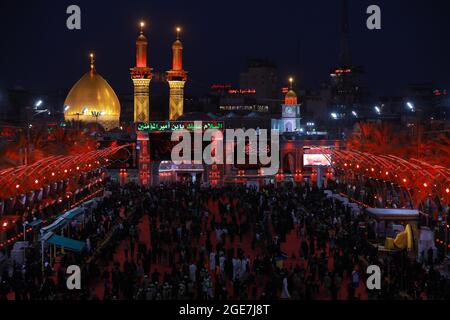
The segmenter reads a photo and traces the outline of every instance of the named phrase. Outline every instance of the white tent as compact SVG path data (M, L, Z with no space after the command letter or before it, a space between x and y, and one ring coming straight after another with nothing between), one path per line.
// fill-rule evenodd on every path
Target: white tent
M419 218L419 211L417 210L399 209L386 209L370 208L366 211L375 218L379 220L392 220L411 221L418 220Z

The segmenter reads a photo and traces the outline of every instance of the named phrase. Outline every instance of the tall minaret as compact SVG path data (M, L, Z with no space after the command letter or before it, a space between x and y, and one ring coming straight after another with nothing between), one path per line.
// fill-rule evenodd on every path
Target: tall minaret
M144 34L143 30L145 26L145 22L141 22L141 31L136 43L136 66L131 69L131 75L134 85L134 123L144 123L150 121L150 98L149 87L153 76L152 69L147 66L147 52L148 42Z
M173 55L172 64L172 70L167 72L167 78L169 83L170 89L169 114L170 120L172 121L176 120L184 114L184 90L185 84L187 80L187 72L183 70L183 60L182 56L183 48L182 42L180 40L180 35L181 29L177 27L177 39L172 46Z

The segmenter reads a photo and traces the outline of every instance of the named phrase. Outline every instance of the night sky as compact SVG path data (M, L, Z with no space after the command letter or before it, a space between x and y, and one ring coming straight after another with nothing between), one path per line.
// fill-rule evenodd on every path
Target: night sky
M128 69L133 66L135 53L134 43L138 33L138 22L142 19L147 22L146 34L150 42L149 63L156 71L163 72L170 69L171 45L174 40L174 27L179 24L183 29L182 39L185 49L185 68L189 73L191 91L206 90L211 83L237 83L239 72L243 70L247 57L269 58L278 64L281 78L293 74L301 78L308 88L314 88L328 78L330 68L337 64L339 48L340 0L294 1L176 1L147 0L143 1L62 1L10 1L0 0L0 85L7 88L20 87L32 90L47 90L68 89L89 69L88 54L92 49L97 55L97 69L119 93L133 92ZM450 0L350 0L351 53L354 63L362 65L366 68L365 83L377 94L395 94L411 82L435 82L439 87L450 88ZM382 31L369 31L366 27L366 8L372 4L379 4L382 10ZM80 5L82 12L82 31L69 31L66 27L66 7L72 4Z

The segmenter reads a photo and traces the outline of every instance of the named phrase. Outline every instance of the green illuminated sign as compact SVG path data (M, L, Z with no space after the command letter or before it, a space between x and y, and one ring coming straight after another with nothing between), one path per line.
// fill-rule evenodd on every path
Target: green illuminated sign
M138 125L138 131L161 132L170 132L184 130L192 131L197 130L201 130L205 131L210 129L223 130L224 126L223 122L196 122L192 121L190 122L164 121L162 122L157 122L143 123Z

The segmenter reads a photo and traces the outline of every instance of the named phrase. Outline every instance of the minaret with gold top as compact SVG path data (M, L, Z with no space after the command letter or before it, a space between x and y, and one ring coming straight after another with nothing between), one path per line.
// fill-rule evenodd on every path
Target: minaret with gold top
M293 88L294 78L289 79L290 84L290 88L288 92L285 97L285 101L282 107L282 122L281 120L282 127L280 131L283 133L288 132L288 133L295 132L300 133L301 129L301 103L298 102L298 98Z
M141 22L141 31L136 43L136 66L131 69L131 77L134 84L134 123L145 123L150 121L150 94L149 87L153 76L152 69L147 66L147 53L148 41L144 34L143 30L145 26L145 22Z
M172 47L173 56L172 63L172 70L167 72L167 77L170 88L169 113L169 117L171 121L176 120L184 114L184 92L185 84L187 80L187 72L183 70L183 45L180 40L180 36L181 28L176 28L177 34L177 38Z

